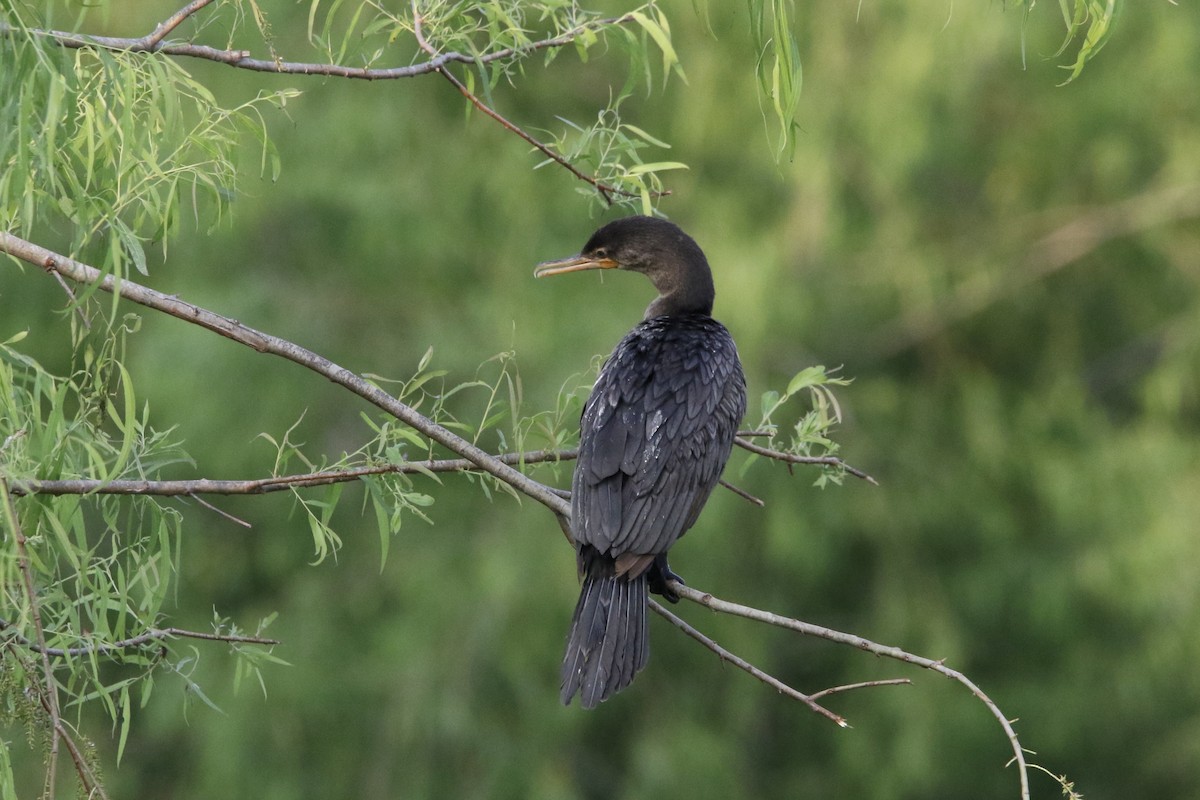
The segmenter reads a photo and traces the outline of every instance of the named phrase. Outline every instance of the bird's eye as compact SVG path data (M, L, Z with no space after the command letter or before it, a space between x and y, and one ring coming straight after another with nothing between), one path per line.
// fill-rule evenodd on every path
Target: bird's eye
M605 247L601 247L593 250L593 256L596 258L608 258L608 249Z

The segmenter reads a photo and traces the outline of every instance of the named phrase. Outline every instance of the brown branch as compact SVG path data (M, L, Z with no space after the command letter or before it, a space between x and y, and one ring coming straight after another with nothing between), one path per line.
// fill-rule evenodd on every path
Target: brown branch
M475 95L448 69L448 65L456 63L474 66L481 66L510 59L518 59L542 50L560 48L572 43L586 32L624 24L636 20L632 14L596 20L579 25L558 35L520 46L505 48L481 55L470 55L455 51L440 53L425 38L422 31L422 18L414 1L413 6L413 32L418 44L430 57L427 61L402 67L379 68L355 67L315 62L292 62L279 59L256 59L246 50L220 49L205 45L164 43L165 37L196 12L211 4L212 0L193 0L162 23L151 34L138 38L103 37L52 30L22 29L0 22L0 36L32 35L49 39L61 47L73 49L93 48L119 52L148 53L207 60L250 71L278 74L333 77L374 81L404 79L436 73L442 75L478 110L567 170L577 178L593 186L610 206L614 202L611 196L638 197L639 193L616 187L580 170L558 152L497 112ZM669 191L650 192L655 197L670 195Z
M480 470L476 463L467 459L432 459L424 461L407 462L246 480L185 479L177 480L148 480L48 479L12 480L11 491L14 495L82 495L87 494L165 496L190 496L223 516L229 516L201 500L198 495L254 495L354 481L374 475L395 474L448 473ZM560 450L541 450L495 454L490 457L507 465L528 464L574 460L578 454L577 447ZM764 507L765 501L721 478L719 484L754 505ZM569 498L569 491L546 487L560 497ZM768 450L764 455L773 458L789 454ZM235 518L240 524L249 525Z
M548 158L559 164L577 178L593 186L609 206L613 204L612 195L639 197L638 193L626 190L601 182L597 177L588 175L577 168L567 159L548 145L542 142L497 112L469 90L465 84L455 76L443 62L434 70L450 83L478 110L498 123L504 128L525 141ZM420 48L436 60L440 55L423 35L423 21L415 0L412 1L412 7L414 35ZM625 16L611 20L612 24L621 24L632 19L632 15ZM652 196L663 197L670 192L651 192Z
M243 527L248 529L253 527L252 524L221 509L210 503L195 493L188 493L188 497L208 509L230 521Z
M813 693L810 697L815 700L822 697L845 692L866 688L899 685L911 685L911 680L906 678L900 678L896 679L886 679L860 682L832 687Z
M113 642L101 642L69 648L50 648L41 643L34 643L12 630L8 635L11 640L32 651L37 652L46 657L72 657L93 654L104 654L132 648L151 642L171 638L188 638L237 644L250 644L266 646L278 645L281 641L264 637L200 632L171 627L162 629L151 628L140 635ZM12 624L0 618L0 632L13 628Z
M323 376L363 398L455 453L464 459L410 464L406 468L443 464L449 469L462 469L467 462L547 506L562 523L570 516L570 505L553 490L525 476L507 464L433 422L364 379L310 351L174 297L168 296L126 280L118 282L96 269L0 231L0 251L81 283L92 284L129 300L203 327L258 351L280 356ZM672 584L679 595L710 609L756 620L850 646L935 671L966 686L1000 722L1012 746L1020 777L1022 799L1029 800L1027 767L1015 730L993 701L963 674L938 662L855 636L719 599L710 594L679 584ZM803 695L754 667L680 621L680 628L725 658L776 688L820 710L813 696ZM873 479L834 457L804 457L764 448L739 438L736 443L749 451L790 463L817 464L843 467L852 474L874 483ZM141 635L186 635L175 628ZM259 483L259 489L289 478L274 478L242 485ZM860 687L859 683L823 691L823 695ZM391 471L404 465L384 465L365 469ZM671 619L675 616L654 602L655 611ZM828 711L818 712L844 725L844 720ZM187 483L188 494L200 491L195 481ZM44 641L39 642L45 664L49 656ZM861 685L891 685L897 681L881 681ZM314 473L313 480L326 480L331 476ZM220 639L217 635L191 634L203 638ZM67 735L60 721L59 733Z
M805 704L816 713L827 718L844 728L850 727L845 718L827 709L817 702L818 698L864 688L899 685L911 685L911 680L904 678L867 681L827 688L810 695L802 693L768 673L729 651L676 615L656 600L651 599L650 608L692 638L714 652L720 659L736 666L779 692Z
M817 465L837 467L852 475L877 486L878 482L870 475L848 464L840 458L833 456L802 456L768 448L754 443L740 435L735 438L735 443L747 451L787 463Z
M478 463L468 458L418 461L246 480L225 480L195 479L154 481L145 479L103 481L91 479L33 480L13 480L12 491L15 495L45 494L50 495L105 494L163 496L193 496L203 494L228 495L254 495L354 481L370 476L388 474L443 473L481 470ZM505 465L542 463L576 458L577 450L571 449L559 451L551 450L506 453L487 456Z
M69 300L70 304L74 306L75 310L81 321L85 330L91 330L91 324L82 305L78 304L76 296L72 288L61 275L54 273L56 281L66 294Z
M437 72L447 64L487 65L499 61L523 57L542 50L558 48L571 44L583 33L629 22L634 19L631 15L595 20L575 27L558 35L520 46L505 48L481 55L466 54L455 51L436 54L427 61L402 67L368 68L318 62L296 62L279 59L256 59L246 50L222 49L205 45L164 43L163 39L185 19L204 7L211 4L212 0L196 0L159 25L153 33L139 38L97 36L56 30L21 29L0 21L0 36L30 35L50 39L58 46L70 49L92 48L119 52L148 53L207 60L246 70L276 74L333 77L374 81L413 78Z
M753 505L760 507L765 507L765 502L759 498L721 478L719 484Z
M891 658L936 672L961 684L980 700L1002 727L1008 739L1014 755L1012 760L1018 767L1022 800L1029 800L1028 769L1018 737L1010 721L987 695L963 673L946 666L943 660L934 660L912 654L893 646L882 645L856 635L842 632L720 599L710 594L673 581L670 586L679 596L717 612L742 617L798 632L803 635L819 638L857 648L881 657Z
M569 504L552 489L532 479L408 406L364 378L317 354L291 342L246 326L237 321L125 279L119 281L95 268L4 232L0 232L0 251L80 283L95 285L130 301L175 317L216 333L259 352L281 357L325 377L395 417L423 435L474 464L478 468L558 513L569 515Z
M214 0L195 0L176 12L170 17L156 27L155 31L138 41L138 43L148 49L156 47L162 40L185 20L210 3Z
M802 693L726 649L657 602L651 598L650 608L673 624L689 636L717 654L719 658L745 671L777 691L803 703L815 712L844 728L850 727L845 719L817 703L813 697Z
M18 568L22 577L22 586L30 611L30 617L34 627L36 646L40 654L45 689L40 695L54 731L47 760L46 796L53 797L56 777L58 748L60 741L67 747L84 790L107 800L107 795L85 759L76 746L61 717L58 695L58 686L50 660L28 549L28 544L10 494L7 479L0 475L0 500L3 504L3 514L16 545Z

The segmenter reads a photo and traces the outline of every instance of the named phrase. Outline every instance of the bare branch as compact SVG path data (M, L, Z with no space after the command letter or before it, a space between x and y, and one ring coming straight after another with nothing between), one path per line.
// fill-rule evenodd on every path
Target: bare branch
M79 317L85 329L90 330L91 324L83 307L77 303L77 299L73 289L59 274L54 273L54 277L67 296L71 304L75 305L75 310Z
M21 29L0 21L0 36L9 37L29 35L49 39L59 46L70 49L90 48L121 52L150 53L212 61L240 69L275 74L333 77L374 81L413 78L437 72L450 62L476 66L523 57L542 50L558 48L571 44L584 33L627 23L634 19L632 15L589 21L559 35L516 47L505 48L481 55L472 55L453 51L437 54L427 61L400 67L375 68L357 67L318 62L297 62L278 59L256 59L246 50L221 49L205 45L164 43L163 39L186 18L205 6L211 4L212 0L196 0L159 25L154 33L138 38L98 36L55 30Z
M805 704L816 713L827 718L844 728L849 727L846 720L817 703L813 697L802 693L729 651L676 615L652 598L650 604L651 609L666 619L689 636L717 654L721 659L738 667L779 692Z
M857 648L878 656L890 658L931 670L960 683L985 705L1004 730L1014 754L1013 762L1018 766L1022 800L1029 800L1028 769L1020 743L1010 721L981 689L962 673L946 666L943 660L934 660L912 654L893 646L882 645L856 635L842 632L720 599L710 594L673 581L670 586L679 596L715 611L754 620L800 633Z
M132 492L140 487L175 488L182 494L193 494L215 488L241 489L227 493L252 493L326 482L355 479L365 474L404 470L419 471L436 466L447 470L480 469L547 506L569 533L570 504L555 490L525 476L504 461L529 463L531 454L490 455L422 415L359 376L298 345L251 328L231 319L124 279L119 282L89 266L6 233L0 232L0 251L80 283L93 284L129 300L203 327L258 351L280 356L323 376L396 417L435 442L463 457L459 459L371 467L347 471L240 482L179 481L180 486L168 487L169 482L125 482L108 484ZM713 610L752 619L849 646L935 671L966 686L1001 724L1011 744L1020 775L1022 800L1029 800L1027 766L1016 733L994 702L963 674L936 661L859 637L723 600L679 583L671 586L679 595ZM717 645L655 602L651 603L655 610L725 659L843 726L846 721L816 703L815 697L865 686L892 685L900 681L883 681L835 687L813 696L805 696ZM739 437L736 443L751 452L790 463L835 465L875 484L872 478L834 457L805 457L761 447ZM203 635L169 629L144 633L142 637L185 635L221 640L218 635ZM108 647L127 646L146 639L137 637ZM547 458L570 457L574 454L544 452ZM42 640L38 645L47 664L49 655ZM39 488L51 488L50 482L43 482Z
M718 482L724 487L753 505L760 507L765 507L765 502L759 498L732 484L721 478Z
M639 197L638 193L625 190L603 183L596 177L590 176L576 168L573 164L559 153L498 113L467 88L443 63L437 67L436 71L455 87L475 108L498 123L507 130L524 140L544 155L566 169L577 178L594 186L608 205L613 203L612 195L619 195L629 197ZM420 48L436 60L440 55L423 35L423 21L415 1L411 3L414 23L414 35ZM632 14L612 20L613 25L633 19ZM669 192L651 192L652 196L659 197L669 194Z
M138 41L148 49L156 47L160 42L186 19L204 7L210 4L214 0L195 0L182 8L156 27L155 31Z
M203 503L198 495L256 495L354 481L374 475L395 474L447 473L479 471L478 464L467 459L432 459L423 461L350 468L257 479L237 480L191 479L155 481L145 479L104 481L96 479L13 480L10 488L13 495L70 495L99 494L159 496L189 496ZM495 454L490 457L507 465L531 464L574 460L579 452L575 447L561 450L541 450ZM721 478L720 484L753 505L765 508L765 501ZM777 451L764 451L766 457L787 459L790 455ZM562 498L569 498L570 491L545 487ZM204 503L224 516L228 515Z
M739 435L734 441L737 445L750 452L789 463L818 465L839 467L848 473L872 484L878 486L878 482L868 474L848 464L840 458L833 456L801 456L760 446ZM763 435L757 433L753 435Z
M448 473L480 470L479 464L469 458L418 461L246 480L223 480L197 479L154 481L141 479L105 481L89 479L37 480L13 480L11 490L14 495L43 494L47 495L104 494L161 496L194 496L202 494L227 495L257 495L280 491L354 481L365 477L387 474ZM506 465L531 464L574 459L578 451L573 449L559 451L543 450L497 454L487 457ZM553 487L543 487L557 494Z
M471 462L480 469L560 514L569 515L569 504L554 491L495 458L475 445L421 414L362 377L313 352L291 342L251 328L229 318L125 279L118 281L111 275L105 275L95 268L4 232L0 232L0 251L80 283L95 285L107 292L113 292L130 301L162 312L214 332L257 351L277 356L293 362L327 378L395 417L428 438Z
M896 679L886 679L860 682L832 687L816 692L810 696L813 700L834 694L841 693L866 688L900 685L911 685L911 680L906 678L900 678Z
M12 641L46 657L60 657L110 653L135 647L151 642L172 638L188 638L237 644L250 644L268 646L280 644L279 640L261 637L200 632L171 627L163 629L149 629L140 635L113 642L99 642L68 648L50 648L41 643L34 643L12 630L8 635ZM0 631L6 631L14 626L9 622L0 618Z
M201 505L228 520L248 529L253 527L252 524L221 509L210 503L194 493L189 493L187 496Z

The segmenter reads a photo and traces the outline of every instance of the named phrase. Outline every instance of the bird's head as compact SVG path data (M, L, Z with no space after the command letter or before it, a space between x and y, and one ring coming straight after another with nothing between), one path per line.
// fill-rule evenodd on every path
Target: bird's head
M594 269L619 269L639 272L647 276L660 294L647 310L646 318L667 314L698 313L711 314L713 295L711 272L703 252L693 239L672 222L648 216L632 216L608 223L593 234L578 255L539 264L533 275L540 277Z

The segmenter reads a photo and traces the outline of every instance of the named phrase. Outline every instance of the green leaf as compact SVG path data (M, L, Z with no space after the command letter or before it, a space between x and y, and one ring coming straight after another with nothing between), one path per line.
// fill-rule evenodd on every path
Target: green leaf
M663 171L682 169L689 169L688 165L682 162L674 162L667 161L663 162L655 162L635 165L628 170L629 175L634 176Z
M805 388L814 385L818 385L824 382L825 376L825 368L822 366L810 366L796 374L790 381L786 390L786 394L793 395Z

